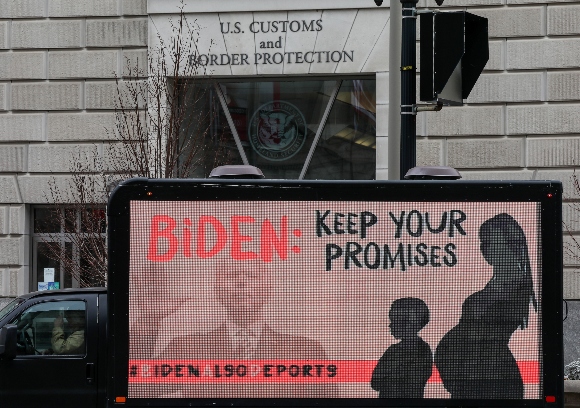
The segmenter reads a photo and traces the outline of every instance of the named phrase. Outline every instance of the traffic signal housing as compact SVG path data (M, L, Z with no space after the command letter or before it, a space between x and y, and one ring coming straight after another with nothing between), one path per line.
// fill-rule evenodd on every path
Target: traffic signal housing
M420 14L420 60L421 64L420 77L420 100L422 101L447 105L461 105L473 88L489 58L488 31L488 22L486 18L462 11L456 12L425 12Z

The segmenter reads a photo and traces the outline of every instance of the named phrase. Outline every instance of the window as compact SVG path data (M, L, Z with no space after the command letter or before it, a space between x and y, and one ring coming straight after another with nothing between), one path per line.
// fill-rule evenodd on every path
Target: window
M195 84L184 98L183 103L189 104L192 118L185 123L195 123L195 127L185 125L183 138L191 140L203 134L205 139L195 142L198 167L192 168L192 177L206 177L215 166L227 164L250 164L260 168L267 178L288 179L374 179L376 170L376 83L374 79L328 79L281 81L221 82L216 86L209 84ZM204 125L198 119L197 112L215 112L204 116Z
M19 304L23 302L24 300L20 298L18 298L13 300L0 309L0 320L9 313L16 308Z
M22 355L85 355L86 307L84 301L60 301L58 302L46 302L37 304L27 309L11 323L17 325L17 354Z
M37 207L32 210L34 223L32 240L33 250L33 263L32 290L67 288L94 286L104 286L106 274L106 214L103 208L86 209L45 207Z

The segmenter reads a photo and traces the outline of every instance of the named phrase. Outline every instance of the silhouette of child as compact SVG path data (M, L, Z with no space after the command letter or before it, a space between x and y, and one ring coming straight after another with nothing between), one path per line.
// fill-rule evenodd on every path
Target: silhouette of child
M425 386L432 373L433 361L432 351L427 343L418 336L418 332L429 323L429 309L423 300L416 298L408 297L395 300L392 304L389 313L391 335L401 341L390 346L379 360L372 374L371 387L379 393L379 398L423 398Z

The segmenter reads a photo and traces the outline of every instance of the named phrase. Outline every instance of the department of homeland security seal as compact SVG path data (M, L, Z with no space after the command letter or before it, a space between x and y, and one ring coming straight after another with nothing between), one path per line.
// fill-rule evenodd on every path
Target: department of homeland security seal
M251 144L254 150L261 156L269 160L276 161L280 161L285 160L293 156L301 149L305 142L307 132L305 119L301 112L293 104L283 101L271 101L260 106L254 113L250 121L248 128L248 133Z

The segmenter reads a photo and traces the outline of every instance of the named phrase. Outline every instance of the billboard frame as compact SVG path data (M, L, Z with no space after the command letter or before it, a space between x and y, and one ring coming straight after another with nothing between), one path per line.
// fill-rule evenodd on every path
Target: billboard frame
M110 196L108 208L108 237L109 259L108 282L109 304L108 315L111 352L108 363L108 378L115 379L108 384L107 397L110 403L118 396L127 396L129 380L129 243L130 223L129 210L131 201L362 201L389 202L536 202L540 203L541 251L541 347L542 399L537 399L377 399L194 399L190 398L126 399L124 405L129 407L150 406L181 406L248 407L257 405L267 407L292 407L298 402L305 407L361 407L397 406L436 407L498 407L503 406L550 407L563 406L563 359L562 306L563 263L562 244L562 184L557 181L332 181L176 179L151 179L139 178L122 182Z

